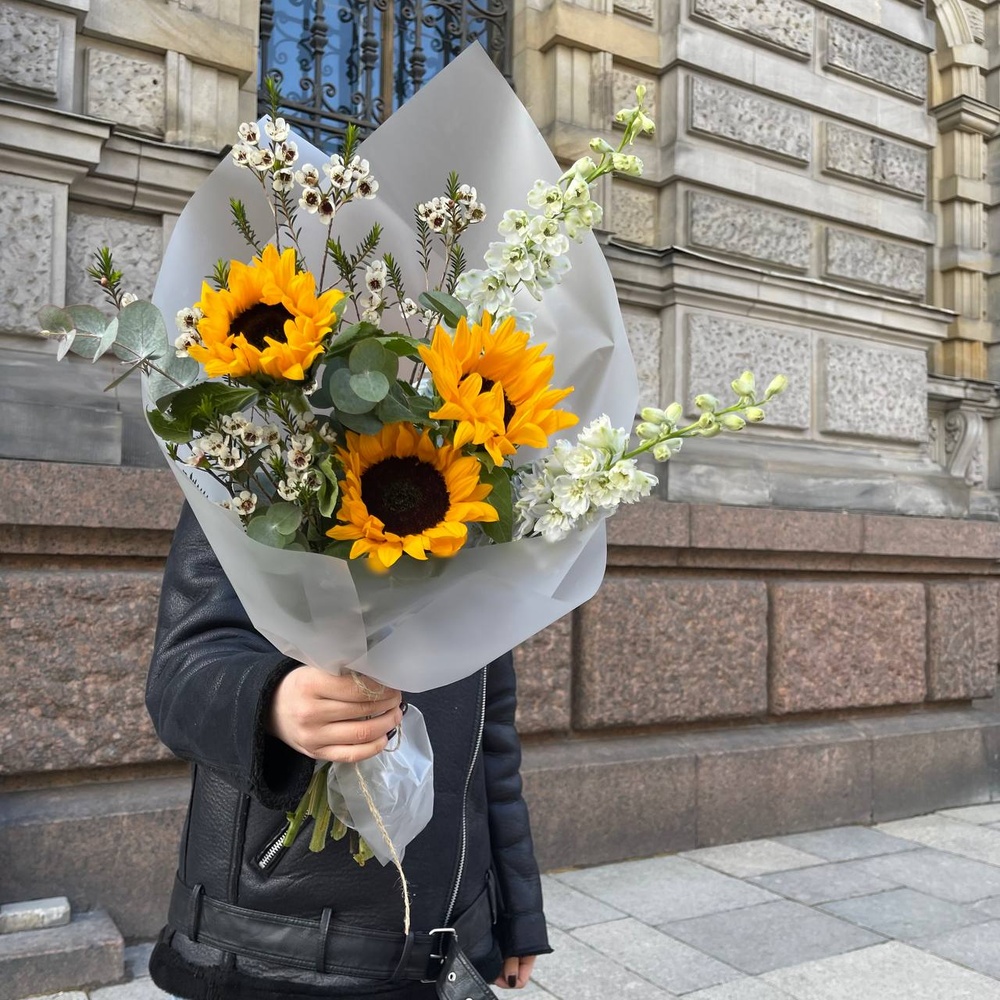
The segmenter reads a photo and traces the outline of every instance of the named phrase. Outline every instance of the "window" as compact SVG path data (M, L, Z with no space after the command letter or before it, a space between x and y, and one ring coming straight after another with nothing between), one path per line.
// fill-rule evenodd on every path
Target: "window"
M283 94L282 113L298 132L323 149L335 146L348 123L355 123L366 135L470 44L478 40L510 80L510 16L512 0L304 0L263 0L261 7L260 50L260 78L277 77ZM267 109L262 94L261 114Z

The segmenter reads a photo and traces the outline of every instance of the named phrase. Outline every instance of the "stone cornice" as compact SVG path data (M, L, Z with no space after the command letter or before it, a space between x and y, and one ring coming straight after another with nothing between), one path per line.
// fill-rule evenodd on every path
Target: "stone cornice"
M1000 110L978 99L965 95L960 95L929 110L937 120L939 131L946 132L958 129L965 131L979 133L987 137L994 136L1000 123Z

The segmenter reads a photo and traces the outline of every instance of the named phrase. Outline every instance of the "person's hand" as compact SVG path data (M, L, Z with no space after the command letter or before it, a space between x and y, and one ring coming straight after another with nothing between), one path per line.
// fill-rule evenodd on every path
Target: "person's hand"
M269 731L297 751L317 760L354 763L374 756L384 749L402 718L401 695L398 690L385 687L371 679L350 674L334 675L314 667L303 665L292 670L281 680L273 695L268 725Z
M501 973L494 983L502 988L520 989L527 985L535 963L536 957L537 956L511 957L505 959Z

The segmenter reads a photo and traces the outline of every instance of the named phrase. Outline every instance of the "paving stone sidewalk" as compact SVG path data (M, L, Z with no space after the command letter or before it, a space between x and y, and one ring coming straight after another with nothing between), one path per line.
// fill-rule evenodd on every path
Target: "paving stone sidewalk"
M539 959L532 984L522 992L497 991L498 996L526 1000L870 1000L1000 1000L1000 803L950 810L870 828L845 827L546 875L543 880L554 953ZM148 945L129 950L133 980L90 992L90 1000L163 1000L145 973ZM58 993L62 1000L88 1000L87 993Z

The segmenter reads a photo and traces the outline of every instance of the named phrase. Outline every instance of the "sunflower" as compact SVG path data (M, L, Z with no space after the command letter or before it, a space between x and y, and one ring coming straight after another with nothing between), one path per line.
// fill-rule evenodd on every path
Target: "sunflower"
M497 510L483 501L493 487L480 482L481 465L476 458L464 455L453 445L436 446L426 431L420 432L408 423L386 424L376 436L347 432L347 447L338 451L346 472L341 484L342 503L336 518L346 523L330 528L326 534L333 539L354 541L350 554L352 559L367 555L373 568L381 570L392 566L403 553L422 561L429 555L451 557L464 545L467 537L466 522L497 521Z
M457 421L453 444L458 449L469 443L484 446L496 464L502 464L505 457L515 453L518 446L546 448L549 436L578 422L574 414L554 408L573 391L572 387L560 389L550 387L554 371L554 358L544 354L545 343L529 347L530 333L517 329L514 318L505 319L493 330L491 314L484 313L480 324L461 319L453 335L439 325L429 347L420 347L420 354L432 376L436 392L443 398L443 405L429 415L436 419Z
M268 244L248 266L237 260L231 261L227 288L216 291L206 283L202 286L201 300L194 307L203 314L196 326L201 342L187 346L188 354L204 365L208 377L227 376L235 378L260 374L293 381L304 381L309 366L324 349L323 341L336 322L335 305L344 295L334 288L317 297L314 276L309 272L297 273L295 251L290 248L279 254L275 246Z

